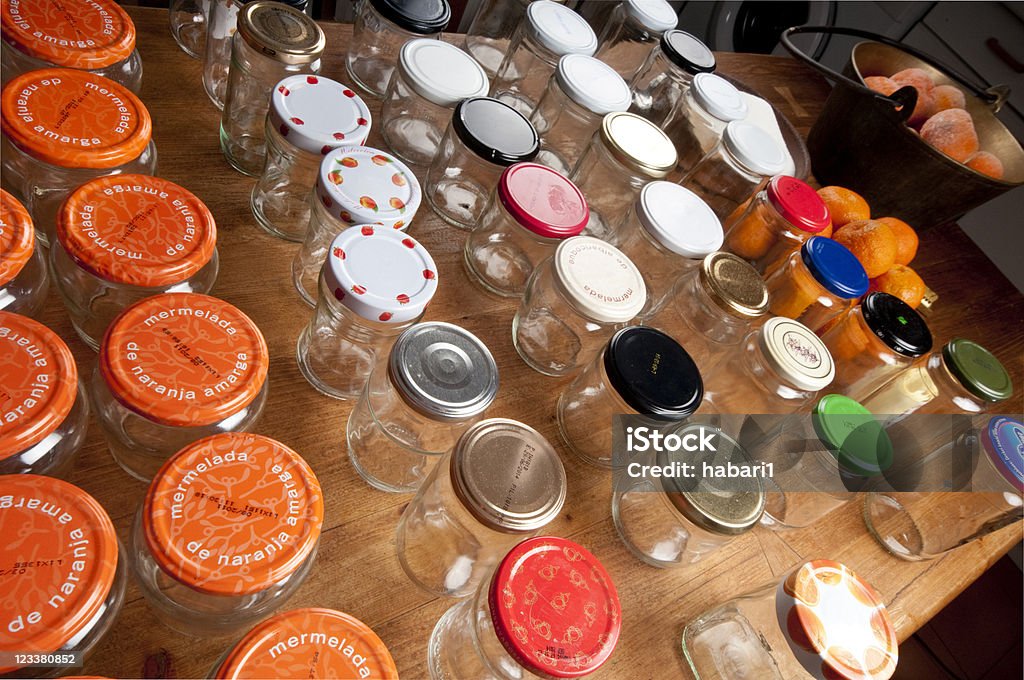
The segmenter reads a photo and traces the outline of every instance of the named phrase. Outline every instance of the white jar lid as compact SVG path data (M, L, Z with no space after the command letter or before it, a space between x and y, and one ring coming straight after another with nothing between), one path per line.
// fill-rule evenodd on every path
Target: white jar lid
M406 42L400 50L398 64L400 72L413 90L422 97L438 105L451 108L463 99L487 95L490 83L481 65L467 53L455 46L437 39L417 38Z
M741 93L734 85L723 78L711 73L698 73L693 79L691 91L697 104L717 119L727 122L746 119L748 113L748 108L746 102Z
M309 74L300 74L287 77L279 82L272 92L269 113L271 125L293 145L305 151L324 155L333 149L345 146L361 146L369 135L372 118L367 105L351 88L325 77Z
M577 236L565 240L558 247L554 256L554 267L555 277L563 293L580 314L600 323L624 323L634 318L642 309L646 301L646 288L639 270L620 250L601 240L590 236Z
M665 181L654 181L644 185L636 204L636 214L642 226L663 246L673 252L691 259L702 259L722 247L724 236L721 222L709 206L697 195L681 185Z
M632 101L630 88L621 76L607 64L593 57L579 54L567 54L560 58L555 74L557 83L564 93L573 101L591 112L602 115L618 111L627 111Z
M536 41L559 56L572 53L591 56L596 52L598 41L594 31L584 18L572 10L552 0L537 0L527 5L527 18L529 30Z
M378 224L401 230L406 229L419 208L422 194L420 185L411 169L392 155L374 148L361 146L336 149L322 159L315 189L319 199L331 216L348 225L363 224Z
M647 29L653 32L662 33L676 27L678 20L675 10L666 0L626 0L625 5L626 10L630 16Z
M781 174L787 168L787 155L784 150L773 137L759 127L742 121L733 121L728 124L723 135L723 144L727 151L741 164L751 171L765 177Z
M383 323L398 324L413 320L421 314L436 292L438 283L436 264L427 250L415 239L395 230L373 225L364 225L348 228L336 237L332 243L324 264L324 281L337 300L363 318Z
M830 385L835 375L835 368L830 352L816 334L804 325L790 319L781 317L774 317L765 322L759 334L759 345L770 366L779 374L782 379L799 389L816 392L824 389Z

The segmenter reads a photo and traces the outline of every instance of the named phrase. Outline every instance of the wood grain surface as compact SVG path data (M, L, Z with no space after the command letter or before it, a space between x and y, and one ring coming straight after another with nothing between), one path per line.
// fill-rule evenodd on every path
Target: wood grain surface
M404 678L425 678L426 641L435 623L452 602L425 595L406 579L395 557L394 530L410 496L381 493L363 483L346 459L345 428L351 404L321 396L301 376L295 362L295 340L310 314L290 285L290 263L298 245L278 240L258 229L248 207L253 180L231 171L218 146L219 115L202 91L200 64L179 51L169 34L166 10L128 8L138 28L138 45L146 68L141 96L153 116L160 175L192 190L208 204L218 222L221 273L213 293L244 310L264 332L271 353L269 402L257 432L276 438L301 453L317 473L327 497L324 530L314 571L285 608L316 606L344 610L369 624L388 645ZM659 571L635 560L620 542L610 519L610 475L580 463L559 440L554 414L557 396L568 381L543 377L529 369L514 352L509 331L515 304L486 294L468 281L460 259L464 233L445 226L424 204L409 231L426 245L440 266L440 290L425 318L458 323L484 339L500 367L502 387L488 415L515 418L538 428L561 452L569 480L567 504L548 532L568 537L588 547L604 562L618 587L624 611L623 631L617 651L595 678L690 678L679 644L682 626L705 609L774 578L808 556L842 560L875 585L891 608L901 639L908 637L1021 538L1020 523L928 563L907 563L890 556L865 532L858 503L848 504L808 529L777 534L759 527L692 568ZM916 266L941 299L930 319L938 343L962 334L989 346L1010 368L1020 395L1024 384L1021 360L1024 343L1024 299L955 225L925 234ZM191 639L160 625L133 583L117 624L85 664L84 673L117 677L205 677L216 658L241 635ZM805 135L828 93L827 84L807 68L784 58L721 54L720 69L763 94ZM146 490L113 462L94 419L72 480L95 496L109 512L126 547L130 521ZM42 320L68 340L84 376L92 372L97 357L78 339L53 291ZM348 25L324 24L328 39L323 74L345 82L344 57L351 31ZM369 145L383 145L378 131L372 132ZM380 102L369 101L376 117Z

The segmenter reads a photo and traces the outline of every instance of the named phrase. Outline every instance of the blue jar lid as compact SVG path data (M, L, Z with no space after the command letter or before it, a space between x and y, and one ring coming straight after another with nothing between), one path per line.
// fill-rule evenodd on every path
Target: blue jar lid
M854 254L842 244L827 237L811 237L801 248L802 260L815 279L827 290L833 294L846 299L858 298L868 292L869 280L864 268Z

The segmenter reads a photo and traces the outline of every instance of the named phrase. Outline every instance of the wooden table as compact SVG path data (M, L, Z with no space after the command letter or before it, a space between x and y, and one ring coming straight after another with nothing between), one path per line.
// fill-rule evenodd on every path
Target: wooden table
M286 608L321 606L347 611L370 625L387 643L404 678L425 677L426 641L437 619L453 603L425 595L408 581L395 558L394 527L411 496L375 492L358 477L347 460L344 433L351 404L319 395L301 376L295 362L295 340L310 314L290 285L290 263L297 246L272 238L257 228L248 206L252 180L230 170L218 147L219 114L204 95L199 64L180 52L169 35L165 10L127 8L135 21L145 70L142 98L153 115L160 175L187 187L206 201L218 221L221 271L214 293L249 313L265 334L271 354L269 404L257 431L285 442L306 457L320 479L327 499L324 530L314 571ZM560 441L554 417L556 398L568 381L538 376L519 359L511 343L512 302L489 296L468 281L460 259L464 233L446 226L424 204L410 229L439 262L441 286L426 316L461 324L487 342L500 367L502 387L489 415L515 418L538 428L562 453L569 481L568 501L549 533L573 538L599 556L617 583L624 611L623 632L615 654L595 678L690 677L679 643L682 626L705 609L777 576L807 556L828 557L843 561L872 582L890 605L901 639L906 638L1022 538L1019 524L928 563L907 563L890 556L865 532L857 503L838 510L816 526L783 534L757 528L691 569L659 570L640 564L621 544L610 518L610 475L580 463ZM925 234L916 266L941 299L931 321L938 343L962 333L987 345L1010 366L1019 394L1023 391L1024 299L956 226ZM84 673L119 677L203 677L234 637L194 639L175 634L157 622L136 586L130 584L120 620L85 665ZM790 59L722 54L719 69L759 90L805 134L827 95L827 84L813 73ZM146 490L113 462L95 421L72 478L105 506L126 545L131 518ZM83 372L91 372L96 356L77 338L54 292L42 320L68 340ZM351 26L325 23L329 44L323 73L345 82L344 57ZM375 130L368 144L383 145ZM380 103L371 101L375 117Z

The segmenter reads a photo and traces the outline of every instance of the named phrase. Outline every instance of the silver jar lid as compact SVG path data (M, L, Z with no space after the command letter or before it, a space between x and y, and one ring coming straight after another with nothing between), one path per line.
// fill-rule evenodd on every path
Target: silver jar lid
M286 64L306 64L318 60L324 51L326 40L322 29L309 17L297 9L270 0L260 0L246 5L238 17L237 28L239 34L252 48L273 59Z
M565 471L555 450L541 434L527 425L508 419L487 419L474 425L463 434L457 443L451 457L450 472L453 489L464 507L480 522L493 530L508 533L532 532L545 526L558 515L564 503L567 487Z
M391 350L388 366L389 377L404 401L415 410L429 417L449 421L461 421L480 414L493 402L499 387L498 369L493 356L481 340L461 327L449 323L429 322L414 325L400 335Z

